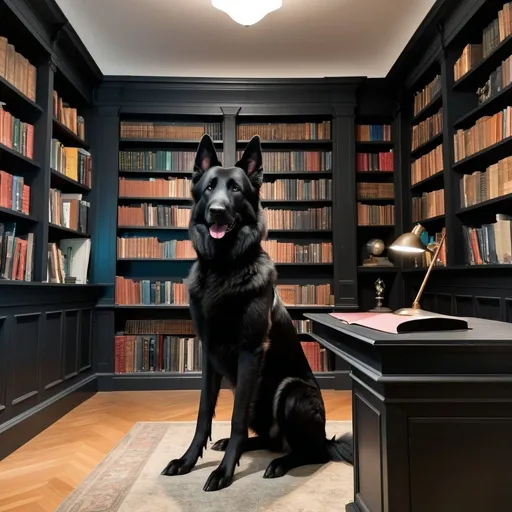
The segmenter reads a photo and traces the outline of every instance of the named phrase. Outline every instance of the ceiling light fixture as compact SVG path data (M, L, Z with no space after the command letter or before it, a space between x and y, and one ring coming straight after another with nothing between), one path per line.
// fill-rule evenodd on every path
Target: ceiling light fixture
M226 13L236 22L242 25L247 26L253 25L263 19L268 14L282 7L282 0L212 0L212 5L216 8Z

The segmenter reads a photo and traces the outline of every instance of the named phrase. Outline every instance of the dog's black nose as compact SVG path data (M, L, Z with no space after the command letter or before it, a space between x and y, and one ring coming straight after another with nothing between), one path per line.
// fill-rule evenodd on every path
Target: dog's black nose
M222 215L226 212L226 208L224 206L220 205L211 205L209 209L210 215L214 216L218 216Z

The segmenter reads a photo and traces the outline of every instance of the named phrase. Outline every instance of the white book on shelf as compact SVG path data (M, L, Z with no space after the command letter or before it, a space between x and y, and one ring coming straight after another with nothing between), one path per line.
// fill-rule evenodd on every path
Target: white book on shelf
M77 284L86 284L90 256L91 244L91 240L87 238L74 238L70 239L64 239L60 241L60 248L64 262L65 275L68 277L75 277Z

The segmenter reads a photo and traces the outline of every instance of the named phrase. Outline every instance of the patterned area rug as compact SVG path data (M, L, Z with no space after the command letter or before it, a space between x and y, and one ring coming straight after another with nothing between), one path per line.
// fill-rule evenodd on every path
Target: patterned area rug
M299 512L344 510L344 505L353 500L353 467L343 462L306 466L295 469L283 477L275 479L262 479L263 474L270 461L280 455L264 451L250 452L243 455L231 486L218 492L205 492L201 489L210 474L218 465L224 453L207 449L193 471L187 475L168 477L159 474L171 459L181 456L191 441L195 428L195 422L177 422L169 423L149 422L136 424L132 429L57 510L57 512L233 512ZM339 435L351 430L351 422L337 422L331 421L327 423L327 436ZM213 441L230 436L230 422L213 422Z

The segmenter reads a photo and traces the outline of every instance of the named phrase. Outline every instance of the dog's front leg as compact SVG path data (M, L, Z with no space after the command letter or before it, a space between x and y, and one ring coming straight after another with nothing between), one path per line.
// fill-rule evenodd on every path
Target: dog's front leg
M204 486L204 491L215 491L229 486L232 482L234 471L242 452L243 444L248 439L248 434L250 410L262 365L263 355L263 350L259 349L253 352L245 350L241 352L238 362L236 390L231 425L231 435L223 458L218 468L211 473Z
M203 350L203 356L202 385L198 417L196 427L195 434L190 446L181 458L170 461L161 474L171 476L185 474L191 471L206 446L208 439L211 435L211 427L221 383L222 377L219 373L215 371L208 359L206 350Z

